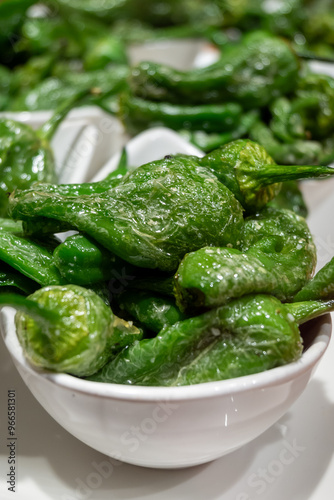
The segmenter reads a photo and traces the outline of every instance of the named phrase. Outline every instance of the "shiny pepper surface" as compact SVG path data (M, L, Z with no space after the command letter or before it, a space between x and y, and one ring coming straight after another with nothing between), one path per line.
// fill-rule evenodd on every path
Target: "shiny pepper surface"
M211 172L197 164L197 158L186 156L176 156L149 163L138 168L124 177L118 186L103 193L86 196L63 196L56 193L45 193L31 189L14 193L10 201L12 218L22 220L31 220L41 216L68 223L74 228L86 233L116 255L137 266L171 271L175 270L185 253L209 245L224 246L228 244L234 246L243 225L243 209L231 192Z

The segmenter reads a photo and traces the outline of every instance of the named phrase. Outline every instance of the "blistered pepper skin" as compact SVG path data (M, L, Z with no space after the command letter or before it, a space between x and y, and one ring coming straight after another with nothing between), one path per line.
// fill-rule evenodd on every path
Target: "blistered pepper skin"
M116 187L102 194L80 197L66 197L51 193L45 195L32 189L15 193L10 199L11 215L14 219L33 221L33 218L42 216L68 223L74 228L86 233L116 255L139 267L158 268L164 271L174 271L185 253L209 244L223 245L230 244L234 245L243 225L243 209L230 191L211 174L206 168L200 167L192 157L176 156L146 164L134 170Z
M128 384L162 386L193 384L247 375L287 363L299 358L302 351L302 343L297 324L278 299L267 295L251 295L234 301L225 306L213 309L201 315L181 321L161 331L156 338L143 340L124 350L115 358L105 365L102 370L93 375L90 379L95 381Z
M74 285L50 286L39 289L27 298L16 295L0 294L0 307L4 305L10 305L18 310L15 319L17 335L27 359L35 366L58 372L65 372L77 376L88 376L100 369L113 355L132 342L142 338L141 330L114 315L109 306L92 290Z
M275 296L283 301L292 300L296 293L306 284L313 274L316 263L316 250L311 233L304 219L293 212L283 209L268 208L251 217L246 218L243 232L238 243L239 249L206 247L186 255L182 261L175 276L174 287L178 306L183 310L193 310L211 307L216 307L234 298L253 293L267 293Z

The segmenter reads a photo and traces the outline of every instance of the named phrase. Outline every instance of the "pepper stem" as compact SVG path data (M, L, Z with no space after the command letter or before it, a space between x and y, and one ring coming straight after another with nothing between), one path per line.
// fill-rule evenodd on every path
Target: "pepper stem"
M286 165L264 164L262 171L256 171L256 177L263 186L291 180L298 180L310 178L328 177L334 175L334 168L328 166L316 165L298 166L300 165L292 165L284 166Z
M5 306L9 306L14 308L18 311L22 312L26 314L32 318L42 327L53 325L58 321L60 317L58 313L54 311L41 306L39 303L28 299L17 294L5 294L0 294L0 308Z
M290 303L285 303L284 306L294 317L298 324L302 324L312 319L322 315L326 313L334 311L334 300L330 300L328 301L310 301Z

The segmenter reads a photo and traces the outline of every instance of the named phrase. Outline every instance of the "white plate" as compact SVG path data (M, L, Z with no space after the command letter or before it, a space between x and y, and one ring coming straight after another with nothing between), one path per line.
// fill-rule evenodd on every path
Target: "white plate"
M83 444L66 432L51 418L34 398L19 376L2 344L0 351L0 432L0 500L32 498L36 500L75 500L79 499L108 500L168 500L172 499L183 500L280 500L287 498L297 500L326 500L332 497L334 485L334 436L333 432L334 412L334 382L332 362L334 355L334 347L332 341L316 373L303 394L288 413L260 437L241 449L209 464L182 470L152 470L115 462ZM7 489L8 458L9 454L7 422L7 394L11 389L16 392L17 440L16 450L17 470L16 491L15 495ZM329 249L334 255L334 229L330 221L334 206L334 195L329 194L320 205L308 199L313 208L310 225L315 237L327 238ZM187 152L188 145L181 151L181 138L176 152ZM147 154L147 142L143 141L145 147L142 153ZM162 155L167 154L166 150L161 150ZM154 144L158 143L157 136Z

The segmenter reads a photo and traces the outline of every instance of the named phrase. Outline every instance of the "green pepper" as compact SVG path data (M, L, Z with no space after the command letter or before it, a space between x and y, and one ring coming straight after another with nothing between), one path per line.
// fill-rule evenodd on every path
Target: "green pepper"
M222 335L222 339L216 339L203 354L180 371L172 385L186 385L218 380L224 380L260 372L298 360L302 352L302 338L299 332L298 326L305 322L328 312L333 311L334 305L333 301L322 303L315 301L292 304L283 304L271 297L258 295L252 298L245 297L237 310L234 306L239 302L233 303L230 315L230 325L229 332ZM248 309L247 305L254 307Z
M323 146L319 141L305 140L296 140L291 143L282 143L275 137L270 127L260 121L257 121L250 130L249 135L250 139L262 145L273 159L278 163L284 165L289 165L293 164L297 165L314 164L324 163L320 160L323 154Z
M282 166L276 165L274 161L264 148L264 147L248 139L238 139L219 148L198 159L198 163L208 168L216 175L218 179L228 187L246 210L251 212L261 209L279 193L282 181L301 179L311 177L320 177L328 175L333 175L334 171L331 167L319 166Z
M23 53L27 53L31 56L42 55L47 54L52 55L56 55L65 59L72 58L77 58L81 57L83 52L82 41L78 39L77 34L73 29L67 17L62 17L53 12L49 16L33 17L26 18L22 26L21 31L22 36L16 46L16 50Z
M255 292L276 294L282 300L290 300L306 283L311 277L314 271L316 263L316 250L311 233L304 218L289 210L284 209L266 208L260 212L246 218L243 230L237 243L239 249L220 249L208 248L186 255L180 265L175 278L175 283L179 306L183 308L193 305L198 307L219 305L233 297Z
M218 62L206 68L192 70L188 72L182 72L156 63L144 62L133 68L130 79L130 86L134 94L145 99L175 103L192 104L217 103L234 100L240 103L244 109L256 108L265 106L271 102L273 97L287 94L295 88L298 76L298 59L285 41L267 33L257 31L245 35L239 43L232 43L229 47L225 46L222 56Z
M62 243L57 246L53 253L54 262L62 277L69 283L85 286L89 286L99 282L112 280L124 274L128 279L139 275L140 270L136 269L118 257L115 256L103 247L85 235L78 234L69 237Z
M0 190L0 217L6 216L8 205L8 196L14 189L19 188L23 189L28 187L36 181L40 181L55 183L57 179L54 161L54 156L49 142L64 118L67 114L80 99L87 95L88 91L83 92L81 91L72 98L64 102L55 112L52 117L37 130L34 130L26 124L18 122L8 118L4 118L0 119L0 171L1 175Z
M77 234L69 237L55 249L53 256L55 263L61 275L65 278L67 282L79 285L88 285L110 279L112 270L113 260L112 254L83 235Z
M136 340L141 338L142 334L139 329L115 316L111 310L97 294L91 290L73 285L64 286L49 286L38 290L27 298L23 298L17 295L0 295L0 306L9 305L22 312L17 314L15 319L17 335L27 358L33 365L51 370L69 373L78 376L87 376L98 370L119 350Z
M128 172L128 168L126 164L126 152L123 150L120 160L120 162L116 169L109 174L106 178L98 182L91 183L71 184L64 184L56 185L40 183L34 185L34 190L46 193L57 193L66 196L81 196L102 193L118 185L123 176ZM25 221L21 223L24 234L28 236L39 236L65 232L72 229L70 223L56 221L45 217L37 217L32 221Z
M126 348L89 379L94 381L127 384L168 386L207 382L252 374L297 360L302 353L302 343L297 324L293 317L279 300L268 295L250 295L233 301L226 305L209 311L201 315L180 321L169 327L165 328L153 339L145 339Z
M0 230L0 260L6 263L27 277L33 280L43 286L48 285L56 285L64 283L64 282L54 262L53 257L48 244L43 245L39 242L5 230Z
M186 317L175 304L175 300L172 298L144 291L127 290L118 296L117 301L121 312L130 318L132 318L141 325L156 333L168 326L171 326L177 322L185 319Z
M0 294L7 293L20 293L24 295L28 295L32 293L39 287L36 282L28 278L21 273L17 271L0 260Z
M236 249L226 248L205 247L194 252L187 254L182 261L175 276L175 292L178 306L183 310L192 311L198 308L211 308L221 305L234 298L249 294L260 293L265 293L273 295L283 301L291 300L296 293L303 287L314 271L315 261L315 250L310 233L306 239L282 232L282 236L264 237L244 252Z
M293 117L297 115L302 123L308 137L317 140L325 138L334 133L333 111L334 105L334 78L330 76L310 73L300 78L295 92L296 96L291 103L291 116Z
M295 295L294 300L297 302L313 300L330 300L334 298L334 256L330 261L321 268L310 281L308 281L302 289Z
M242 109L240 105L236 103L211 104L197 105L196 106L171 104L166 102L153 102L124 93L120 96L119 103L119 117L127 129L131 134L135 134L149 127L161 125L177 130L181 129L198 130L202 129L207 132L222 132L235 129L241 119Z
M208 244L223 246L230 242L233 246L243 225L242 208L231 192L206 169L197 165L197 158L185 157L170 157L138 167L123 178L119 185L101 194L78 197L39 192L32 189L24 191L17 191L10 197L11 213L12 218L25 221L41 216L68 223L74 228L87 234L114 254L139 267L158 268L164 271L172 271L176 269L181 259L186 252L200 248Z

